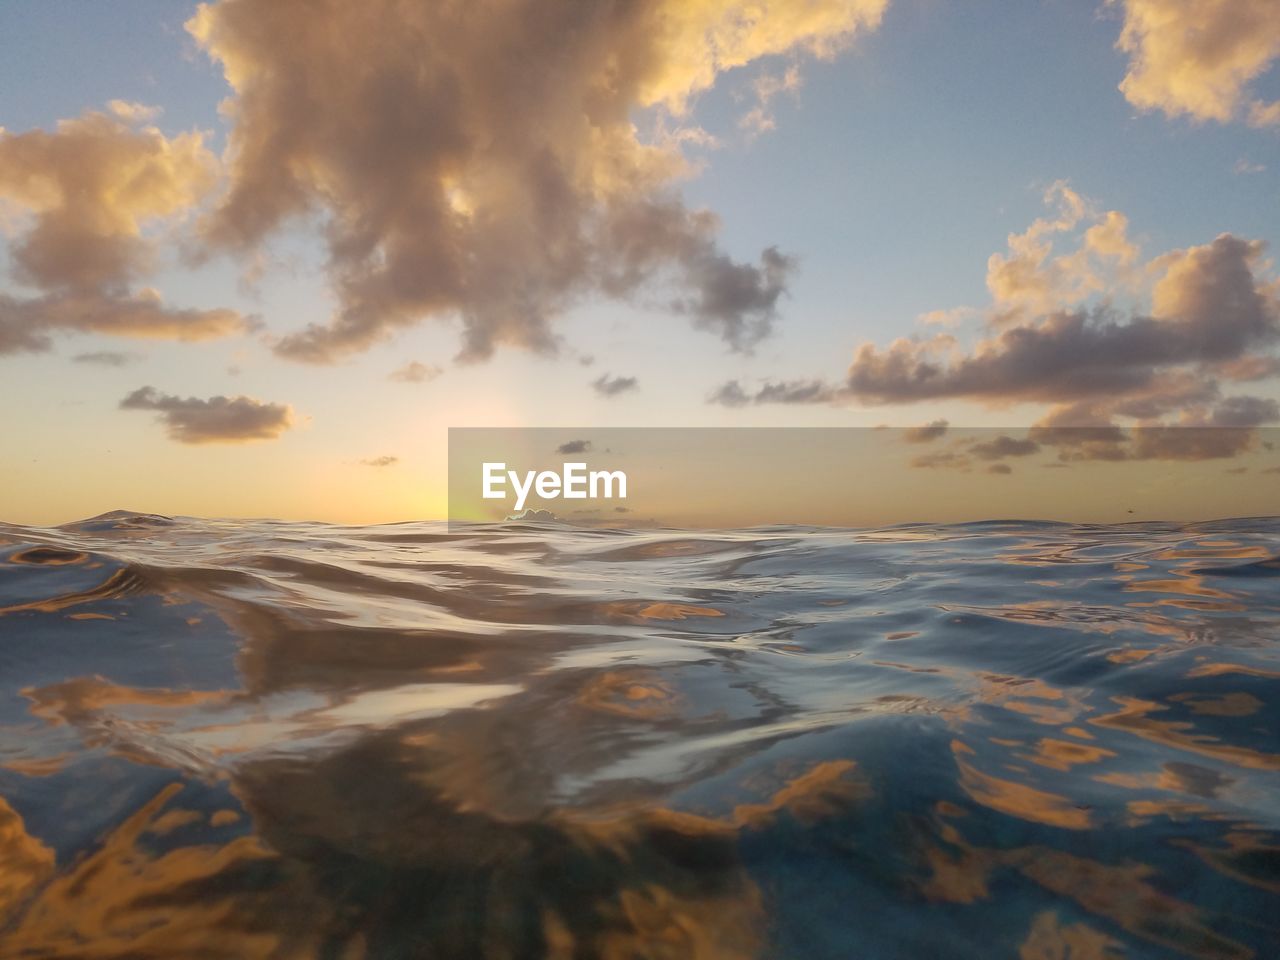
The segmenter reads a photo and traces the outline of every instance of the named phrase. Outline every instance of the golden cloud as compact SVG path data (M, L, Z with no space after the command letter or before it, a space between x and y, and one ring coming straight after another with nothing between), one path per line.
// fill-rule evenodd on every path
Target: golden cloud
M550 353L558 348L554 322L565 309L588 296L626 298L652 282L671 281L679 290L669 305L743 351L769 332L793 262L771 248L756 263L734 261L716 246L716 217L686 208L675 193L675 181L690 168L673 136L644 139L637 126L637 110L678 118L722 73L774 54L830 55L879 22L888 0L765 0L670 0L608 5L522 0L483 5L321 2L222 0L202 5L186 26L222 68L235 94L225 109L230 120L229 189L203 227L210 248L250 253L290 218L316 211L326 214L330 269L339 305L333 318L279 340L278 354L317 363L360 350L425 317L462 317L465 358L483 358L501 343Z
M54 131L36 130L16 135L0 129L0 197L25 213L10 249L15 279L42 292L34 299L0 295L0 352L48 349L50 331L82 330L119 335L195 340L226 335L248 329L251 323L232 310L176 310L166 307L154 290L131 291L133 284L154 267L155 244L142 233L148 224L173 218L189 210L215 184L217 163L197 131L168 138L153 126L139 125L150 114L139 105L113 101L111 114L92 112L59 123Z
M1144 110L1158 109L1168 115L1225 123L1242 116L1254 126L1280 125L1280 102L1266 102L1253 97L1249 85L1269 70L1280 54L1280 5L1270 0L1112 0L1123 5L1124 25L1117 46L1129 55L1129 68L1120 88L1129 102Z

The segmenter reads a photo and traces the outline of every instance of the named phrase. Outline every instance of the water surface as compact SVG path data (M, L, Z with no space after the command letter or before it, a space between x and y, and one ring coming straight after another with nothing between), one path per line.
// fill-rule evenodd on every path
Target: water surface
M0 957L77 958L838 958L1273 958L1280 948L1280 519L1104 526L1004 522L849 531L785 527L723 533L611 531L513 525L463 530L417 523L363 527L114 515L50 530L0 525Z

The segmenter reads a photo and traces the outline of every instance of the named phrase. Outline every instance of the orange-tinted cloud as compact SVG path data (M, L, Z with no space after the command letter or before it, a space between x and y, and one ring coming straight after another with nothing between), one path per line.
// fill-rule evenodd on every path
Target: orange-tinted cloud
M1045 193L1045 202L1055 209L1052 217L1037 218L1024 232L1008 235L1008 253L995 253L988 260L987 286L992 296L995 319L1003 324L1058 310L1113 287L1138 256L1137 248L1127 239L1128 219L1118 211L1095 212L1088 202L1063 181L1057 181ZM1072 252L1053 256L1055 240L1083 228L1079 247Z
M134 285L155 267L155 244L142 233L146 225L165 222L188 211L213 186L218 165L197 131L169 138L153 126L142 125L146 115L142 107L120 103L109 113L91 112L59 123L54 131L34 130L16 135L0 129L0 198L25 213L9 248L14 279L41 294L28 299L0 294L0 352L49 349L51 331L90 331L118 335L200 340L241 332L251 324L232 310L183 310L167 307L153 289L134 290Z
M501 343L548 352L557 350L556 317L585 296L628 297L660 278L675 281L671 307L743 351L769 332L793 262L770 248L755 262L736 262L717 248L715 215L685 208L673 184L689 168L673 137L643 138L636 126L637 111L645 108L679 119L722 72L779 53L831 56L856 34L877 27L888 0L810 0L806 3L664 0L600 6L561 0L516 0L494 5L422 4L223 0L201 6L187 29L222 68L235 93L226 110L230 120L230 187L204 228L210 248L250 252L290 218L313 211L326 213L331 276L340 304L333 318L279 340L276 352L294 359L322 363L365 348L426 317L462 317L464 358L483 358Z
M1280 368L1280 280L1273 278L1264 243L1224 234L1206 244L1175 250L1144 262L1127 233L1127 220L1119 211L1095 212L1091 203L1060 181L1045 195L1052 212L1009 238L1009 251L990 257L987 280L992 296L986 330L968 349L956 333L903 337L882 348L868 342L858 349L843 381L820 380L767 381L751 392L735 380L718 387L708 401L732 407L756 403L820 403L904 404L923 401L972 400L994 408L1029 402L1048 406L1035 435L1020 441L1029 454L1037 442L1063 445L1067 459L1202 459L1233 456L1256 445L1256 427L1280 420L1280 404L1267 396L1228 395L1224 385L1272 379ZM953 450L915 459L915 466L969 467L969 458ZM1074 233L1079 239L1076 249L1055 253L1054 241ZM1012 451L967 451L983 459L1001 459ZM1127 309L1113 302L1113 295L1134 301ZM1132 429L1123 433L1115 428L1126 420Z
M1224 123L1242 117L1255 126L1280 125L1280 102L1267 102L1254 96L1250 84L1266 73L1280 56L1280 6L1272 0L1110 0L1122 4L1125 22L1117 46L1129 56L1129 68L1120 88L1129 102L1144 110L1159 110L1172 117L1181 116Z

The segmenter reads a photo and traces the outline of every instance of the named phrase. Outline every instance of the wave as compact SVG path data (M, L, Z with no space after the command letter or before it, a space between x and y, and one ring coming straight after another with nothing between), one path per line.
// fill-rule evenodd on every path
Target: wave
M1104 525L1001 521L856 530L772 526L739 531L609 530L513 523L467 527L430 523L361 526L165 517L120 511L55 528L0 527L0 957L849 957L1268 957L1280 936L1280 518Z

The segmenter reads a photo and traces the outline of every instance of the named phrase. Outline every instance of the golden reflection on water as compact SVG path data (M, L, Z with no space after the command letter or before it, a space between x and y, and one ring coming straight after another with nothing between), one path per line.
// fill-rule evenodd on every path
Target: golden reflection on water
M786 886L810 870L834 891L816 923L857 935L874 924L851 889L910 926L940 923L927 905L966 905L1005 936L998 948L1026 960L1118 960L1142 943L1205 960L1271 960L1243 940L1280 931L1254 900L1234 914L1201 895L1206 877L1250 894L1276 895L1280 848L1266 792L1280 768L1272 734L1275 610L1266 567L1232 578L1205 564L1264 560L1275 553L1226 536L1152 550L1137 537L1119 555L1095 529L1083 543L1023 539L999 559L1024 579L964 582L964 561L991 562L971 533L881 533L818 550L796 585L765 540L757 572L749 538L586 539L557 549L513 531L480 548L377 535L373 558L358 533L327 531L319 570L297 555L218 545L199 562L131 564L61 547L27 548L6 557L22 575L72 577L66 589L7 596L0 618L20 658L55 650L40 676L15 685L0 766L0 920L0 958L225 957L348 960L397 956L743 960L769 955L787 916ZM101 793L101 830L69 839L86 795ZM230 648L216 678L199 659L220 643Z
M1162 721L1152 718L1151 714L1168 710L1166 705L1129 697L1112 697L1112 701L1122 708L1116 712L1090 718L1089 722L1096 725L1133 734L1144 739L1221 761L1252 769L1272 771L1280 770L1280 756L1221 742L1212 736L1187 732L1195 729L1192 723L1184 721Z
M1088 830L1091 824L1088 812L1073 805L1068 798L1034 788L1026 784L996 777L980 771L961 756L974 751L960 741L953 741L952 750L956 757L960 786L969 797L979 804L1020 819L1073 830Z
M1208 928L1198 907L1163 892L1149 881L1158 873L1151 865L1135 862L1107 864L1060 850L1037 846L1004 849L984 848L968 843L962 831L964 816L940 804L924 826L932 837L922 837L919 862L922 872L918 882L921 893L931 900L971 905L991 896L991 885L1000 873L1014 872L1146 941L1163 946L1183 955L1221 960L1248 960L1257 956L1254 950ZM1073 950L1082 950L1081 956L1109 956L1106 951L1123 949L1115 942L1087 925L1072 926L1073 934L1069 937L1056 919L1049 921L1042 912L1032 921L1032 928L1021 948L1021 957L1077 957Z
M818 763L787 780L763 802L740 805L724 820L659 808L554 814L543 822L491 820L479 810L438 805L429 790L399 791L402 816L374 823L333 793L335 768L273 779L271 769L255 770L236 788L256 818L259 833L219 842L156 848L156 841L203 822L223 827L239 819L233 810L206 814L181 807L182 785L166 786L105 837L95 851L77 860L40 888L0 946L0 957L65 956L96 958L144 956L203 957L215 942L218 956L252 958L363 957L376 947L389 916L404 912L423 920L418 946L434 957L519 956L628 958L672 956L700 960L742 960L758 956L766 923L762 894L737 857L737 838L743 830L766 830L783 814L808 824L844 811L867 794L849 761ZM52 853L24 832L21 821L7 806L0 806L0 841L6 869L0 887L0 906L14 908L54 872ZM376 865L392 870L388 885L363 891L355 878Z
M1043 911L1036 915L1026 938L1019 948L1018 960L1123 960L1124 952L1120 942L1084 922L1064 924L1054 911Z

